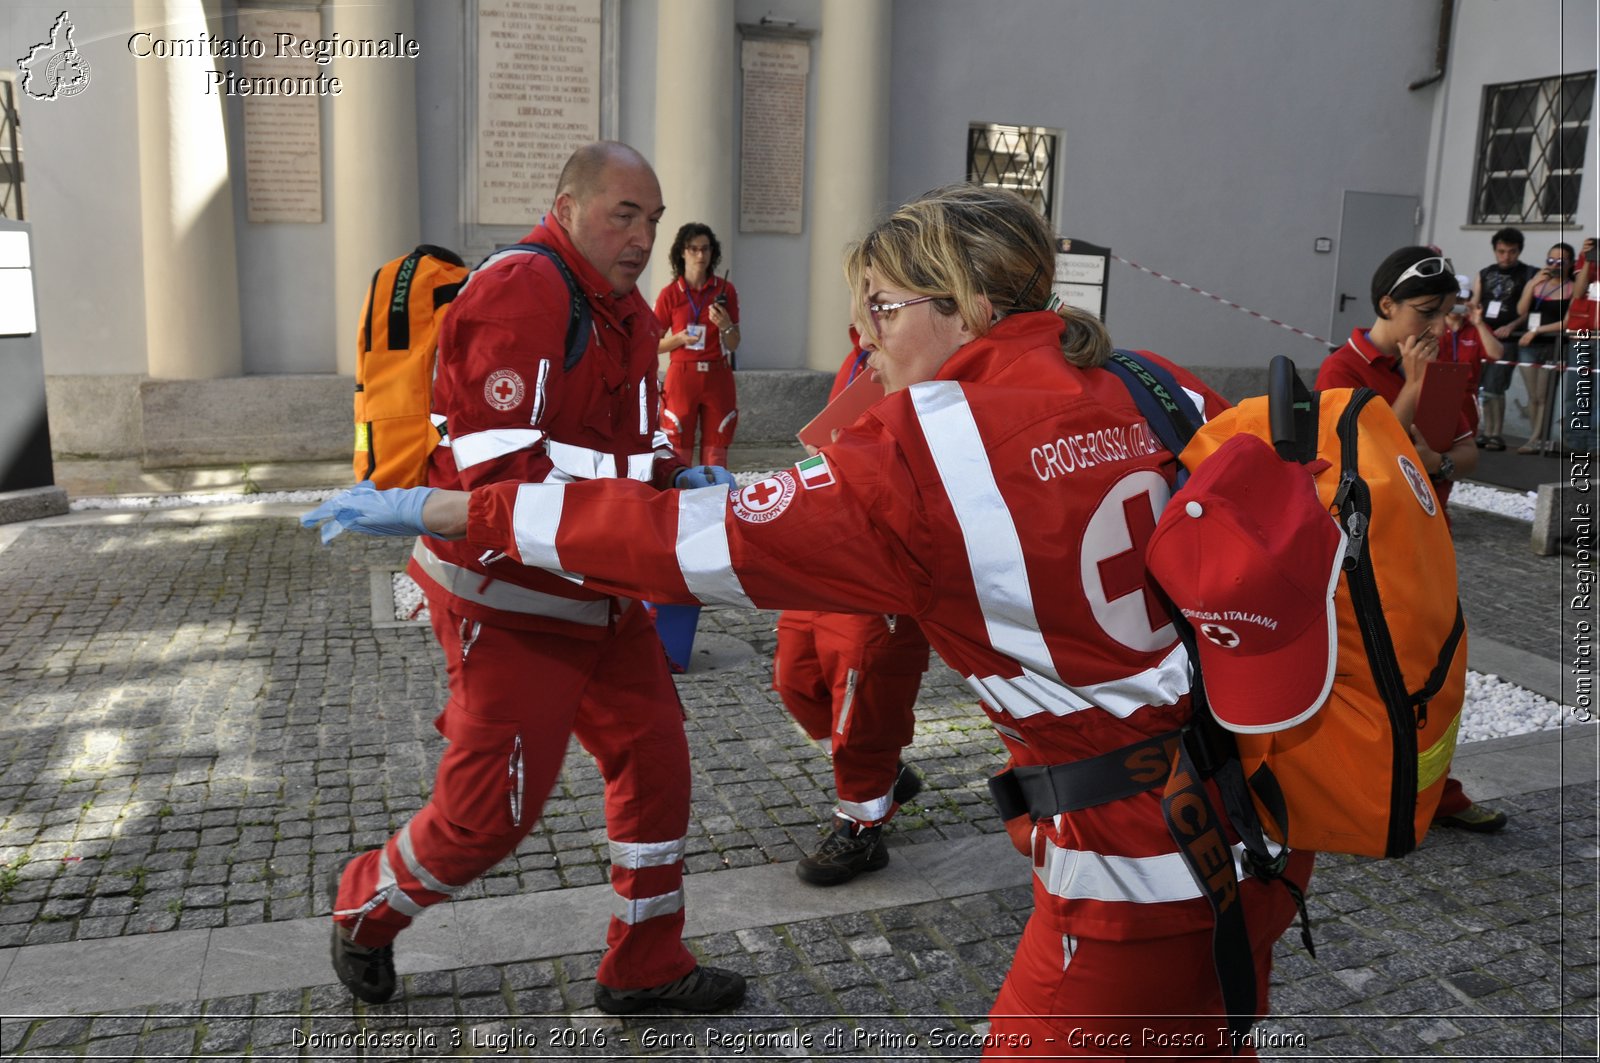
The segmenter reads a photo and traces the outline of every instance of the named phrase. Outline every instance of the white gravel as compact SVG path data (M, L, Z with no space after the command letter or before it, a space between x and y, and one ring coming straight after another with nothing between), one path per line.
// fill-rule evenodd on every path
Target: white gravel
M1464 481L1456 484L1451 493L1449 501L1450 506L1458 506L1491 512L1531 523L1534 518L1537 493L1532 491L1522 492L1493 486Z

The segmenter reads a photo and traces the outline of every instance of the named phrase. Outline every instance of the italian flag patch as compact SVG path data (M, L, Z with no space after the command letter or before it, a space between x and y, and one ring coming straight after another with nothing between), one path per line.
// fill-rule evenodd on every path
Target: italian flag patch
M835 480L823 454L817 454L798 463L795 468L801 483L808 489L818 489L834 484Z

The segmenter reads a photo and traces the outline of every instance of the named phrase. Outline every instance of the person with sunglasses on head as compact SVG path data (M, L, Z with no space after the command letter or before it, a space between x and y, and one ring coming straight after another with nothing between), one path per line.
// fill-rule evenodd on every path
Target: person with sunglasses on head
M1350 340L1321 363L1315 384L1318 390L1337 388L1370 388L1386 401L1408 433L1439 497L1441 514L1453 481L1474 471L1479 460L1471 420L1463 409L1450 448L1442 454L1431 448L1412 424L1427 365L1440 358L1440 345L1454 335L1446 320L1457 300L1461 284L1451 263L1434 248L1408 245L1390 254L1373 273L1370 295L1377 317L1370 329L1354 329ZM1434 823L1479 832L1495 832L1506 826L1506 814L1472 802L1454 776L1448 778Z
M1516 452L1524 455L1553 453L1555 440L1551 437L1552 402L1563 357L1565 321L1575 286L1574 268L1575 251L1563 241L1550 249L1543 267L1525 289L1519 303L1519 312L1526 317L1526 330L1518 340L1517 360L1522 381L1529 397L1528 412L1531 428L1531 436Z
M721 245L711 228L700 221L681 225L668 252L674 278L660 292L653 309L664 332L657 353L671 355L662 389L661 421L676 456L685 463L693 463L697 435L699 439L701 465L725 466L738 417L733 358L741 338L738 294L733 285L715 272L721 260Z
M756 606L913 615L942 659L966 678L1019 773L1045 784L1082 764L1118 777L1054 801L1035 785L1006 814L1007 832L1032 862L1034 905L989 1021L985 1056L1104 1055L1151 1051L1182 1058L1213 1058L1234 1048L1213 955L1215 878L1234 867L1227 827L1185 804L1184 825L1210 842L1211 877L1192 872L1161 810L1166 744L1191 717L1189 657L1145 567L1144 552L1178 475L1177 458L1160 444L1122 380L1107 368L1111 342L1099 320L1075 308L1054 309L1055 240L1043 218L1020 195L964 183L938 189L898 209L847 252L846 271L867 361L888 393L818 456L732 494L689 491L665 504L628 484L497 485L471 493L346 491L303 519L381 534L398 506L410 525L571 573L592 584L661 601L714 601ZM1295 904L1284 884L1245 875L1220 900L1224 914L1244 913L1241 968L1255 976L1246 1016L1265 1014L1273 943L1294 918ZM1174 380L1197 421L1228 405L1193 375L1149 354ZM1311 853L1288 854L1282 876L1302 890L1311 875ZM1155 759L1136 784L1122 769L1140 748ZM1327 600L1320 600L1306 630L1326 631ZM1329 661L1325 636L1313 649L1322 672ZM1262 447L1275 471L1290 468ZM1307 489L1315 518L1327 516Z

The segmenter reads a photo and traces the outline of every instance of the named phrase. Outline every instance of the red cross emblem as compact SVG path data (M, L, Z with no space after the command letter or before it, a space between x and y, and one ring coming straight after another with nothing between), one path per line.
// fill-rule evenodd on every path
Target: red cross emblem
M508 411L515 408L521 403L525 393L525 386L519 374L509 369L500 369L493 372L486 378L484 391L486 403L497 410Z
M1217 624L1206 623L1201 625L1200 632L1211 642L1225 649L1231 649L1237 647L1241 641L1236 632L1224 626Z
M1140 493L1122 501L1122 508L1131 543L1127 550L1098 562L1100 578L1107 599L1112 600L1137 592L1142 594L1147 617L1152 630L1159 630L1169 622L1164 609L1146 578L1144 555L1146 547L1155 530L1156 520L1147 495Z
M750 523L764 523L778 517L788 506L795 496L797 485L793 476L786 472L780 472L745 488L734 495L733 506L735 517Z
M781 488L771 481L764 480L751 486L747 493L747 502L753 509L764 509L769 506L772 498L781 493Z

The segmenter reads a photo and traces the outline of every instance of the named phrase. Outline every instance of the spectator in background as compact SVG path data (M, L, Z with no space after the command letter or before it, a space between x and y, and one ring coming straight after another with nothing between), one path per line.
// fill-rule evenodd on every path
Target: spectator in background
M1378 317L1370 329L1354 329L1350 340L1323 362L1316 380L1316 388L1369 387L1388 402L1412 440L1443 504L1450 482L1475 470L1478 458L1471 422L1463 409L1452 446L1444 455L1432 450L1412 424L1426 366L1440 357L1441 343L1450 343L1447 318L1461 287L1451 263L1430 247L1412 246L1399 249L1382 262L1372 278L1371 299ZM1434 820L1435 824L1482 832L1498 831L1506 825L1506 814L1472 802L1456 779L1449 777Z
M1536 273L1535 267L1519 261L1525 238L1519 229L1507 227L1496 232L1491 240L1496 262L1480 270L1473 283L1472 303L1479 307L1495 338L1504 342L1512 342L1525 317L1518 309L1523 290ZM1515 361L1512 357L1485 366L1482 378L1482 430L1476 443L1484 449L1500 451L1505 449L1504 430L1505 396L1512 378Z
M864 872L886 868L890 857L883 839L884 827L899 808L922 790L922 778L899 758L913 738L915 704L929 661L929 645L918 624L910 615L866 614L787 610L779 615L772 685L797 723L831 754L837 799L832 828L816 851L797 863L796 872L801 881L820 886L842 885ZM867 358L852 327L853 350L840 367L829 398L832 402L866 367Z
M1504 359L1505 347L1489 326L1482 308L1471 301L1472 291L1469 278L1458 274L1456 278L1459 290L1439 336L1439 361L1466 365L1471 370L1462 408L1472 430L1476 431L1481 423L1477 399L1478 386L1482 375L1499 364ZM1441 503L1447 502L1451 481L1434 484Z
M1519 312L1525 319L1526 329L1519 338L1517 358L1523 383L1529 396L1528 414L1531 426L1531 436L1516 452L1520 454L1552 454L1556 448L1550 433L1552 405L1559 365L1562 361L1565 321L1575 285L1573 248L1564 242L1551 247L1544 266L1524 290L1519 302Z
M661 423L679 460L692 465L697 434L700 442L700 465L724 466L737 423L737 404L732 360L740 340L738 294L729 281L714 274L721 258L721 246L710 226L692 221L680 227L668 252L674 279L661 290L655 304L655 314L664 332L657 353L671 355L662 394Z

